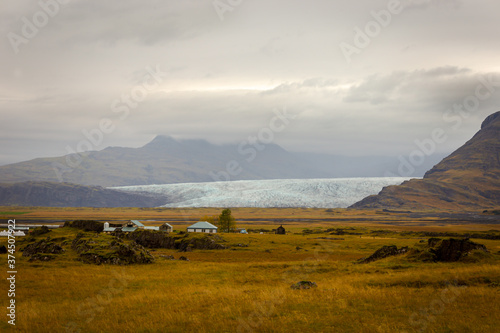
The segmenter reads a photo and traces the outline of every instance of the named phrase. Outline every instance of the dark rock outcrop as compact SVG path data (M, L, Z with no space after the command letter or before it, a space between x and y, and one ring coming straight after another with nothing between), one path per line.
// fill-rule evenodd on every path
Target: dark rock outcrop
M291 285L291 289L297 290L302 289L307 289L316 288L317 286L318 285L314 282L308 281L300 281L296 283Z
M384 246L381 248L375 251L371 256L358 260L358 263L368 263L388 257L406 253L408 252L408 247L401 247L399 250L396 245L391 245L389 246Z
M81 260L86 263L97 264L97 265L104 264L126 265L131 264L143 264L152 263L154 260L153 256L142 246L134 242L131 242L127 244L121 241L114 241L109 244L104 244L97 238L86 238L83 234L79 234L72 242L72 249L78 253Z
M34 237L48 233L51 231L47 226L41 226L43 227L36 228L30 232L30 235Z
M425 245L418 243L415 248L402 247L398 249L395 245L388 246L384 246L376 251L370 256L356 261L359 263L368 263L388 257L403 254L407 254L407 258L412 261L441 262L452 262L461 260L467 257L473 251L479 250L485 253L488 251L484 245L472 242L468 239L456 239L452 238L446 239L434 238L430 238Z
M468 239L455 239L453 238L441 240L439 239L431 238L428 242L428 246L430 247L429 251L435 255L435 261L451 262L460 260L462 258L467 256L471 251L476 250L481 250L485 252L488 251L484 245L473 242Z
M49 237L39 241L28 245L23 249L22 256L26 257L30 257L29 261L39 260L42 261L48 261L54 259L56 254L60 254L64 252L64 249L59 245L55 243Z
M218 242L223 240L219 235L207 234L195 234L171 235L161 232L145 230L137 230L126 235L127 238L136 242L147 248L156 248L175 249L180 251L178 252L188 252L193 249L212 250L225 249L226 247Z

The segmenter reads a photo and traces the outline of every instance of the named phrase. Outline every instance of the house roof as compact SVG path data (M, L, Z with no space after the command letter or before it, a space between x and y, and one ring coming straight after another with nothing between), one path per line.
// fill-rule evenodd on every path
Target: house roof
M188 227L188 229L218 229L217 227L210 223L205 221L200 221Z
M169 227L173 228L172 225L168 224L170 223L165 223L162 225L165 225Z
M103 231L106 232L113 232L117 229L114 227L106 227L108 228L104 228Z
M155 226L144 226L144 229L147 230L155 230L159 231L159 227Z
M24 231L29 230L29 227L19 226L14 226L14 230L18 231L16 230L22 231L20 230Z
M140 221L136 220L131 220L129 221L133 223L138 227L144 227L144 226Z
M132 232L136 230L138 228L136 227L123 227L120 229L124 232Z

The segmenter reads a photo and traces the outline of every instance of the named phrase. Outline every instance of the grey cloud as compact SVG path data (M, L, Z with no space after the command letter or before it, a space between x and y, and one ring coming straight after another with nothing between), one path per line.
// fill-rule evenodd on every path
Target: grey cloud
M461 68L454 66L445 66L430 69L423 69L412 71L399 71L384 75L379 74L370 76L354 86L350 88L343 100L348 103L365 102L372 104L378 104L396 100L404 100L409 103L422 103L431 99L441 100L443 104L449 104L455 101L462 99L473 91L478 82L478 75L485 75L481 73L473 73L469 68Z
M100 41L106 43L115 43L125 39L150 46L163 41L192 38L205 32L216 24L219 23L209 3L192 0L169 2L154 0L140 2L130 0L126 1L80 1L69 4L62 14L58 23L72 34L66 34L66 40L71 42L84 41Z
M38 156L63 155L67 145L74 146L85 138L81 131L94 129L106 117L114 121L117 129L105 135L100 150L107 145L141 146L157 134L174 134L180 137L208 138L215 142L239 142L267 125L274 109L286 107L299 115L286 129L276 135L276 142L291 150L354 154L403 154L414 149L414 139L427 136L434 127L452 128L442 118L443 114L474 91L481 73L498 73L498 42L497 15L500 4L495 2L411 1L412 6L397 16L348 65L338 48L341 41L352 42L354 26L362 27L373 18L371 12L386 9L388 0L344 2L322 0L307 2L300 0L244 1L220 21L211 1L197 0L167 1L84 1L72 0L15 55L6 37L0 43L0 93L1 139L0 165ZM111 109L111 103L143 81L147 66L159 66L166 74L160 86L129 112L129 118L121 120ZM450 151L469 138L477 129L483 117L497 110L500 101L496 93L464 121L460 128L449 132L450 141L439 147L440 151ZM20 33L22 16L29 18L39 9L32 1L5 2L0 15L0 34L4 36L11 31Z
M406 9L427 9L431 7L446 7L453 8L457 9L463 5L463 1L461 0L405 0L407 1L403 1L405 8Z

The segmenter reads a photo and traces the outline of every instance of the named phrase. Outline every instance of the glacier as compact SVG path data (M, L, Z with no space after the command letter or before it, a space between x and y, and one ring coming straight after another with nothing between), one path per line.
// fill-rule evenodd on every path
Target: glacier
M368 177L366 178L301 179L246 180L236 181L223 181L215 182L145 185L112 187L114 189L124 191L149 193L165 197L166 204L160 207L257 207L261 208L272 207L336 208L345 208L370 195L376 194L381 191L383 187L391 185L398 185L411 178L397 177Z

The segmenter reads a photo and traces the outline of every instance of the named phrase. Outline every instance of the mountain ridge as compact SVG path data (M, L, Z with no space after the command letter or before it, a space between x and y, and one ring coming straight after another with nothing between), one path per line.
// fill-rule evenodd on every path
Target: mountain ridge
M56 207L154 207L165 204L166 199L161 197L150 194L144 194L139 192L131 193L110 189L106 189L99 186L88 186L66 183L42 182L27 181L26 182L10 184L8 183L0 184L0 206L33 206Z
M402 209L445 209L474 210L500 207L500 110L487 117L483 122L479 131L462 146L425 173L423 179L416 179L407 181L400 185L385 187L379 194L370 196L351 206L351 208L379 208Z
M90 186L98 185L103 187L216 181L227 180L295 179L354 177L378 177L385 176L385 172L391 168L396 168L399 161L393 157L350 157L309 153L293 153L274 143L265 144L245 142L238 144L230 144L216 145L202 139L175 139L169 136L159 135L140 148L108 147L100 151L92 151L76 154L47 158L40 158L8 165L0 166L0 183L11 183L29 181L65 182ZM426 163L434 163L431 157Z

